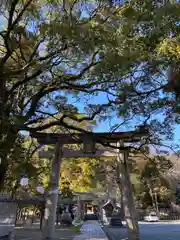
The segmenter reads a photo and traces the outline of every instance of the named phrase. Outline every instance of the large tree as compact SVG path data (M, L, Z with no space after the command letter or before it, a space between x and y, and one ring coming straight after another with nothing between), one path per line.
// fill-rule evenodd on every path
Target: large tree
M114 111L118 105L118 114L124 118L141 117L140 121L151 120L153 127L161 134L169 131L174 119L172 115L178 108L178 101L175 101L173 94L163 93L163 89L167 84L167 67L172 63L177 64L179 60L178 36L178 7L176 1L151 1L147 0L143 2L136 0L125 3L116 1L112 4L108 1L43 1L28 0L24 1L16 0L8 1L4 0L0 11L2 22L0 36L1 51L0 58L0 94L1 146L1 183L8 166L12 148L20 130L41 131L53 125L62 125L72 129L66 122L67 117L72 118L76 121L83 121L75 115L77 109L67 101L67 94L74 94L78 97L82 97L82 92L90 95L94 93L105 92L108 100L102 105L96 104L89 106L87 120L93 118L107 107ZM160 110L167 115L160 125L157 117L151 118L152 114L156 115ZM59 112L61 113L54 122L43 124L44 119Z
M90 4L84 2L74 1L21 1L15 0L13 1L4 1L1 10L1 18L5 23L6 27L1 30L0 35L1 52L0 57L0 114L1 126L0 130L1 140L0 144L1 154L0 182L2 183L8 166L8 161L19 131L22 130L43 130L54 125L65 125L65 119L69 116L75 120L82 120L75 116L77 109L67 102L67 98L63 96L62 90L67 93L92 90L93 86L99 82L96 80L87 80L90 73L99 63L101 59L99 52L101 47L109 37L111 46L114 40L109 36L106 24L100 23L96 28L90 18L94 16L85 17L85 13L94 14ZM56 116L54 121L50 123L42 124L46 118L53 115ZM94 110L87 119L92 119L95 115ZM97 12L102 10L99 3L97 7ZM99 113L101 109L95 109ZM56 118L59 111L60 115Z

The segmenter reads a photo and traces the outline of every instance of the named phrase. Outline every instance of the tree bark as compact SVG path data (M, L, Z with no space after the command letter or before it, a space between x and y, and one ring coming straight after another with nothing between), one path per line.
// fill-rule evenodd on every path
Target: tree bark
M149 195L151 196L152 204L154 209L152 210L156 210L156 201L153 195L153 191L151 187L151 185L147 179L147 185L149 189Z
M13 126L12 128L8 126L8 129L5 129L3 125L2 127L3 124L1 124L1 128L2 126L0 133L1 138L0 141L0 160L1 158L0 167L0 191L3 189L4 185L4 183L5 179L9 164L9 162L11 158L11 154L15 143L18 136L18 131L14 131L14 130ZM5 136L5 139L3 139L3 136Z
M6 100L7 95L6 86L6 82L4 77L2 73L4 69L1 69L0 82L0 189L1 191L4 186L4 182L5 178L8 168L10 156L16 140L18 135L18 131L14 125L9 121L10 112L7 106L7 98Z
M128 153L126 152L124 153L118 153L117 158L117 160L119 165L120 175L121 192L122 194L124 211L126 222L128 233L128 239L131 240L140 240L139 228L137 216L134 202L132 185L131 182L129 173L128 168L127 162L128 158Z
M6 132L8 131L8 127L6 126L7 122L6 123L7 119L5 117L5 82L3 78L1 76L0 78L0 190L2 189L4 182L5 175L7 171L8 164L7 159L7 151L4 150L7 149L6 143L7 145L8 143L8 141Z

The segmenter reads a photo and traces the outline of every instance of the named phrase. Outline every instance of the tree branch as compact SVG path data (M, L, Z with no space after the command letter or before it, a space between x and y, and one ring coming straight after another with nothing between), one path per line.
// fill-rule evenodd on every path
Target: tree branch
M51 87L47 89L46 88L44 85L39 91L39 92L32 97L31 101L31 105L27 113L26 112L26 116L25 116L27 120L32 116L34 115L35 111L40 100L40 99L50 92L53 91L57 90L55 89L57 88L51 88Z
M18 88L21 85L25 84L31 80L39 76L44 70L45 69L39 68L37 71L30 76L28 78L27 76L22 80L15 83L9 91L8 94L8 96L12 94L14 90ZM49 59L49 62L51 62L51 58L52 58L57 54L67 49L68 46L66 45L62 47L58 52L56 51L54 51L54 52L47 55L48 56L38 58L36 61L36 63L39 62L41 62ZM32 61L30 62L23 68L17 71L11 73L12 75L16 75L21 73L22 72L26 71L32 64L35 64ZM46 63L42 63L42 68L45 64ZM48 61L47 64L48 66Z
M1 59L0 63L0 67L4 66L3 65L11 55L13 51L13 50L10 49L8 40L10 39L6 37L8 36L3 35L3 33L0 33L0 34L2 37L3 38L6 49L7 50L5 56Z
M18 14L17 18L16 18L13 23L13 17L16 5L17 5L18 1L19 0L14 0L12 3L9 14L8 25L7 31L5 32L4 39L5 44L7 51L5 56L1 59L0 66L3 66L8 59L11 55L13 51L11 48L12 48L12 44L9 43L10 39L10 34L14 27L20 20L23 14L27 9L33 0L29 0L24 6L20 13Z
M56 82L54 83L52 83L49 87L45 86L42 87L39 91L39 92L34 95L31 99L31 105L29 110L26 115L26 119L28 120L28 118L32 116L35 112L37 105L41 98L48 94L49 93L51 93L57 90L61 90L62 89L60 85L59 87ZM92 63L86 67L77 75L75 75L68 77L69 81L74 80L76 80L82 77L85 72L91 68L91 67L95 65ZM96 62L95 64L97 64ZM35 74L37 74L36 72Z
M32 2L34 0L28 0L25 5L24 5L22 10L20 12L17 17L14 21L15 22L11 23L10 27L9 25L8 28L8 36L11 30L12 31L15 25L20 21L22 16L23 16L24 13Z
M11 3L11 7L9 12L8 25L8 29L10 29L12 25L14 13L17 3L18 5L19 0L15 0Z
M43 37L40 41L36 43L31 55L29 59L29 62L32 62L33 59L41 43L43 43L45 39L45 37Z
M109 104L104 104L102 105L90 116L81 117L79 118L74 115L74 117L71 113L69 114L64 114L60 117L61 118L57 120L44 125L40 126L34 128L35 131L41 131L49 128L53 126L60 126L62 121L62 119L66 119L66 118L70 120L73 120L79 123L80 123L84 121L90 121L94 120L95 117L99 114L100 114L103 109L109 106L111 106L111 103L107 103ZM27 121L26 126L27 126L33 123L37 123L36 119L28 122ZM53 114L51 114L39 111L42 112L40 113L46 114L52 117L55 115Z

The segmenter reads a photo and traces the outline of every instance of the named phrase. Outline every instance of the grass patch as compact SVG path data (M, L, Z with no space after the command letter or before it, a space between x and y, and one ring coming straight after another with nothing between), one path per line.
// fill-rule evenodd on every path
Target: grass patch
M80 233L81 225L79 226L73 226L72 229L74 232L79 233Z

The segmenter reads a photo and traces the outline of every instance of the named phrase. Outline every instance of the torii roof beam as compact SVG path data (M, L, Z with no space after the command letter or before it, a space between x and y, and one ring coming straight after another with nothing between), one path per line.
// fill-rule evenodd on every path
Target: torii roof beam
M41 144L55 144L58 142L62 144L80 144L84 142L84 141L88 139L91 141L98 143L116 143L120 140L122 140L126 143L138 142L140 141L142 137L148 136L149 133L147 129L140 129L140 130L125 132L119 132L111 133L107 132L101 133L90 133L92 132L86 133L75 133L67 134L59 133L61 134L55 133L41 133L43 132L30 133L31 137L38 139L36 140Z

